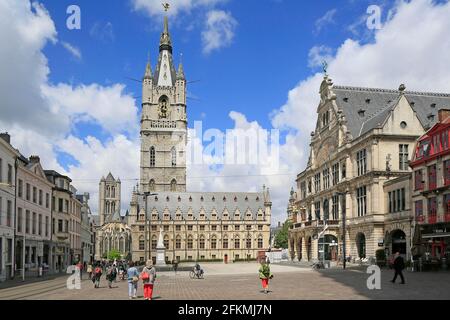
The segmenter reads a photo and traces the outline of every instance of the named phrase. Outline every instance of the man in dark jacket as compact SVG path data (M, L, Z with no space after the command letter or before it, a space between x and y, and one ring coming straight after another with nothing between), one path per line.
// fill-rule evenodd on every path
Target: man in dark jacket
M401 284L405 284L405 280L402 272L405 267L404 259L401 257L399 252L397 252L395 253L394 262L394 266L395 274L393 280L390 282L395 283L396 279L399 274L402 281Z

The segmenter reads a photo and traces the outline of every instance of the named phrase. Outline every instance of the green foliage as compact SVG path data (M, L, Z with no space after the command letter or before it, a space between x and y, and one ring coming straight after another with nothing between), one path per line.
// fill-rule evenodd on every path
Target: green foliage
M286 221L283 225L281 230L278 231L275 235L275 246L278 248L288 249L288 242L289 241L288 237L288 233L289 229L292 224L290 221Z
M112 249L114 250L109 251L107 257L110 260L121 259L121 254L118 250Z

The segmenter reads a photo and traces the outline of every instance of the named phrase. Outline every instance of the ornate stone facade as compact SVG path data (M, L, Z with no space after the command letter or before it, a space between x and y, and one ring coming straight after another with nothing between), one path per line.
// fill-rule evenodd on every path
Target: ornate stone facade
M358 259L374 257L377 249L384 247L386 232L390 234L399 228L410 238L410 229L403 223L409 213L389 213L388 200L390 189L399 187L388 183L393 179L407 175L411 172L408 163L417 138L421 136L433 120L429 115L435 113L450 102L450 95L433 93L407 92L404 86L400 86L399 90L390 90L335 86L326 75L320 87L321 100L317 111L318 115L316 130L311 134L310 155L306 169L297 176L297 192L291 200L288 210L294 224L289 233L289 247L293 260L316 260L324 254L327 260L335 260L342 254L343 234L346 238L346 255ZM316 238L323 229L325 225L329 226L321 239ZM344 214L346 223L345 233L342 224ZM401 184L408 184L404 181L397 181Z
M129 220L129 224L132 230L132 257L134 261L144 261L149 257L156 258L156 247L159 233L162 228L166 260L215 260L228 261L251 258L255 260L260 252L269 248L271 213L270 191L266 188L260 193L217 193L213 192L203 193L186 192L186 151L187 137L186 80L181 62L176 73L172 57L172 45L166 16L164 20L164 30L161 36L158 62L155 73L148 62L143 80L143 98L142 105L140 183L133 192Z
M99 184L99 210L98 223L96 228L95 251L95 260L102 260L111 250L115 250L119 251L124 259L129 258L131 247L131 230L128 224L128 215L124 216L120 215L121 207L121 182L119 178L115 179L110 172L105 179L103 176Z

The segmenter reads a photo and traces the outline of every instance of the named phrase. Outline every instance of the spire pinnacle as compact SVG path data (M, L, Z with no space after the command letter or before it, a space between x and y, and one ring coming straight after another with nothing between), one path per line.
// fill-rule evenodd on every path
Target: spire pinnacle
M180 63L178 69L177 75L177 79L185 80L185 76L184 71L182 60L182 54L180 54Z
M144 79L150 79L152 76L152 71L150 59L150 56L148 56L148 60L147 62L145 74Z
M166 15L164 18L164 29L162 35L161 33L160 46L160 51L165 50L172 52L172 45L169 31L168 22L168 18Z

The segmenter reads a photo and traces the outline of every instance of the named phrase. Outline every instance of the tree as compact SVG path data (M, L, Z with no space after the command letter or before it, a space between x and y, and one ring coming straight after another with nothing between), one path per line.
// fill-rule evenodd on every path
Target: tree
M278 248L288 249L288 233L289 229L292 224L290 221L286 221L283 225L281 229L275 234L275 246Z
M113 260L120 259L122 255L121 254L118 250L112 249L114 250L109 251L108 254L108 258L109 260Z

